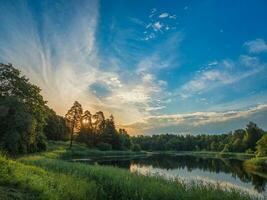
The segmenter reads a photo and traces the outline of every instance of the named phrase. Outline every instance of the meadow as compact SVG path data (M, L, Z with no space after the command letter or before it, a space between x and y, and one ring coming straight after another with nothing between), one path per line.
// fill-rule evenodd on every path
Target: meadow
M130 199L134 200L147 199L197 199L201 200L208 199L252 199L254 198L245 193L237 190L231 189L226 190L216 185L198 183L194 182L187 184L178 179L168 180L161 177L149 177L134 173L130 173L128 170L107 166L89 165L72 162L68 162L68 159L78 155L83 156L107 156L122 155L137 156L141 154L145 154L145 152L138 153L129 151L110 151L88 150L84 145L75 144L70 151L67 147L67 143L61 142L49 142L49 151L15 158L8 158L3 155L0 158L0 199L78 199Z

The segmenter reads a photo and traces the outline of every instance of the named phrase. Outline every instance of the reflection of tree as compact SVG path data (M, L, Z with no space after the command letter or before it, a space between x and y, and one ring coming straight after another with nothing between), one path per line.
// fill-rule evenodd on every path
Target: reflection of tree
M249 174L250 179L255 189L259 192L264 192L265 190L265 186L267 181L265 181L267 180L259 176L253 174Z
M156 168L171 169L186 169L190 171L197 169L210 172L217 173L224 172L232 175L232 177L237 178L244 182L251 182L255 189L260 192L264 191L267 180L259 176L248 173L243 167L243 161L232 159L209 158L205 158L190 156L175 156L159 155L155 155L144 159L134 160L133 163L136 164L147 165L151 165Z
M117 159L119 160L107 160L97 161L98 164L105 165L110 165L122 168L129 169L130 169L131 163L133 161L126 159L127 160L123 160Z
M214 158L204 158L185 155L179 156L157 155L152 156L144 158L146 159L138 158L126 160L106 160L98 161L99 164L110 165L129 169L132 164L137 164L145 166L152 166L155 168L160 168L169 170L170 169L187 169L190 173L190 171L198 169L214 173L218 173L222 172L230 174L235 178L239 178L243 182L251 182L255 189L259 192L265 191L265 186L267 182L265 178L259 176L248 172L243 168L243 161L238 160L234 159Z

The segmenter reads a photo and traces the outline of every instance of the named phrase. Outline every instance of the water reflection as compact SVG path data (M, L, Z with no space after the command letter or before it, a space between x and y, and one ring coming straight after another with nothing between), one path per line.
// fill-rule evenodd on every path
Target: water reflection
M213 181L231 184L243 188L257 191L265 196L267 193L265 192L267 179L257 175L249 173L244 169L243 165L243 161L235 159L211 158L204 158L192 156L184 155L169 156L167 155L155 155L144 158L137 158L129 159L131 158L109 159L105 158L92 160L93 162L101 165L110 165L129 169L136 172L144 174L159 174L168 177L178 177L182 178L186 180L195 180L197 179Z

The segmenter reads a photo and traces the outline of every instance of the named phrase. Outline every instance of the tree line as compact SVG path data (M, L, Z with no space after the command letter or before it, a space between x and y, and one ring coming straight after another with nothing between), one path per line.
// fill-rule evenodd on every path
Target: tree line
M227 134L213 135L208 135L204 134L200 135L179 135L165 134L149 136L140 136L132 137L133 144L139 144L142 150L153 151L165 151L169 150L174 151L201 151L199 150L222 152L243 152L252 153L256 151L258 155L267 155L267 134L253 122L249 122L245 129L239 129L234 131Z

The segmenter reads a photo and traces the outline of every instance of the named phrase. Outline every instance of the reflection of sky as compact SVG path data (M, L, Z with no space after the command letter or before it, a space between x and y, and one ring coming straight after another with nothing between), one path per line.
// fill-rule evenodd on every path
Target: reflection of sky
M257 195L255 196L263 197L263 195L267 198L267 194L266 191L262 194L258 193L253 187L254 186L250 183L242 182L239 178L235 178L230 174L229 174L222 172L218 173L214 173L197 169L192 170L188 171L186 168L182 169L183 168L171 169L166 169L156 168L150 165L146 165L132 164L130 168L131 173L132 172L136 172L145 175L157 175L162 176L168 179L178 178L183 180L188 183L192 181L200 181L204 183L219 184L227 189L228 188L233 188L244 191L252 195Z

